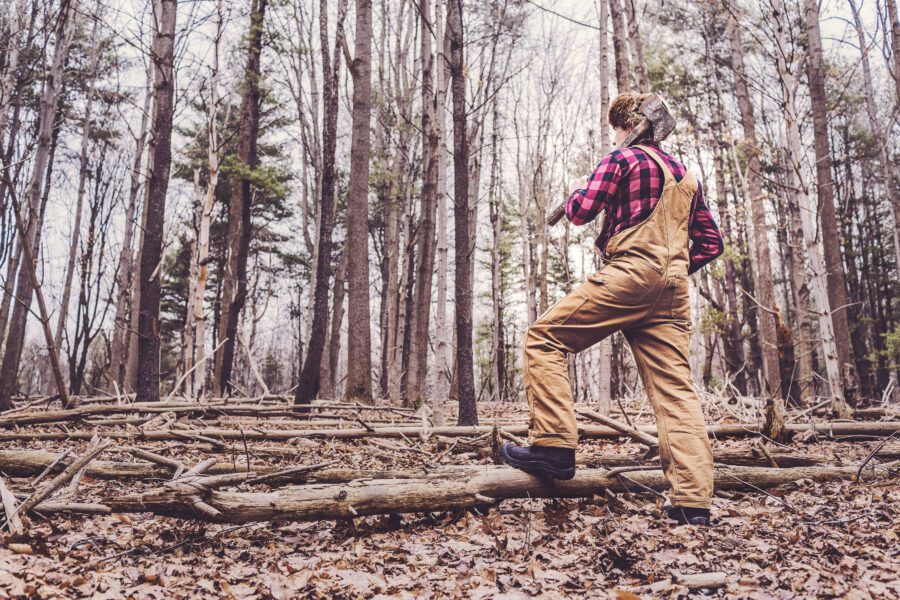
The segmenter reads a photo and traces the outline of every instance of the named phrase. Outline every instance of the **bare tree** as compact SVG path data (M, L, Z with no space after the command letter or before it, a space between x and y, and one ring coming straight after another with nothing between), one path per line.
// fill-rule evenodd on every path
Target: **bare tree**
M357 0L354 51L352 60L347 50L348 65L353 80L352 132L351 136L349 185L347 209L347 244L348 321L354 325L348 340L346 399L372 401L371 324L369 289L368 216L368 187L371 140L372 87L371 78L372 48L372 0Z
M49 183L44 181L46 172L52 161L59 93L63 83L63 72L72 39L74 28L70 22L73 10L70 0L63 0L57 13L55 28L55 45L49 72L45 81L39 107L37 145L35 149L32 177L27 192L27 206L21 208L27 211L28 218L25 229L20 232L20 243L26 256L36 258L40 244L40 226L42 221L44 189ZM17 386L17 379L22 348L24 344L26 319L33 297L36 265L32 263L28 268L20 268L15 292L17 301L13 310L5 351L0 369L0 410L7 410L13 407L11 398Z
M621 94L631 89L630 78L630 66L628 56L628 44L627 40L628 32L626 29L621 0L607 0L609 8L612 26L616 81L617 83L617 93ZM628 2L631 0L624 0Z
M852 13L858 40L863 78L863 84L866 112L871 133L877 142L879 165L888 200L891 206L892 230L896 265L900 274L900 191L895 174L895 168L891 162L889 154L890 143L885 134L884 120L879 120L878 113L875 102L876 94L874 87L870 63L868 57L868 45L856 1L848 0L849 5ZM894 0L888 0L889 5Z
M320 29L323 83L322 89L323 115L322 145L323 153L319 210L318 238L315 268L316 274L313 315L307 352L301 369L299 381L295 391L295 404L309 404L319 392L321 360L324 350L328 316L328 291L334 222L335 172L335 158L337 135L338 95L341 55L340 51L344 35L344 21L347 10L347 0L340 0L338 8L334 50L329 50L328 27L328 0L320 0Z
M749 93L742 44L735 17L730 15L728 33L731 45L731 58L735 76L735 91L740 111L744 137L743 147L747 162L746 186L751 207L754 241L754 250L756 258L755 285L759 327L758 338L762 353L766 408L764 429L767 436L777 440L782 437L784 428L784 402L781 390L781 379L775 318L774 314L777 309L775 303L768 238L768 230L765 220L765 202L767 196L763 193L759 159L759 153L754 112Z
M232 374L240 317L247 295L247 262L252 234L251 212L253 199L252 174L258 163L257 145L260 115L260 59L262 48L263 24L268 0L252 0L247 41L247 56L242 87L241 113L238 130L237 171L231 194L228 217L227 250L226 267L222 285L221 314L219 324L219 349L216 353L214 382L213 387L220 394L224 394L231 389Z
M92 30L91 39L97 41L91 47L90 70L87 74L89 81L84 114L82 122L82 132L79 165L78 187L76 192L75 213L69 252L64 279L62 297L60 304L54 338L55 346L60 349L64 331L65 331L77 255L79 250L82 218L82 212L88 176L88 164L92 126L91 120L95 95L95 88L103 45L98 38L101 15L95 15Z
M427 365L432 286L435 256L435 223L437 184L437 167L439 142L435 124L434 54L432 50L432 13L430 0L419 0L418 5L419 18L420 54L422 69L421 87L422 107L422 160L424 174L421 193L420 216L416 236L416 257L415 294L413 303L406 401L414 404L425 400L425 386L427 382Z
M471 255L474 251L474 240L470 238L469 219L469 153L466 114L466 93L463 50L464 46L464 34L462 16L462 0L448 0L447 24L450 41L450 59L453 131L454 183L455 269L456 338L457 342L456 361L459 408L458 424L463 425L476 425L478 421L474 382L472 334L473 329L472 312L472 290Z
M836 346L844 384L845 392L851 388L846 383L856 378L856 368L850 343L850 330L848 318L848 300L841 249L841 238L838 226L834 202L834 184L832 178L832 162L828 128L827 101L825 85L825 70L822 47L817 0L803 0L804 15L808 46L807 57L807 69L813 124L819 214L827 275L828 295L831 308L835 339L844 341ZM856 399L847 397L852 406Z
M165 208L171 160L171 141L174 106L174 42L176 22L176 0L155 0L154 5L154 39L152 53L154 68L154 107L152 128L152 166L149 177L145 211L146 219L138 273L140 294L139 298L136 401L158 401L160 392L159 363L160 342L159 323L161 277Z
M110 352L110 364L109 377L115 388L122 389L126 381L126 368L133 324L132 315L132 303L136 300L132 297L135 263L132 249L135 230L139 193L143 176L143 156L147 138L153 91L150 85L150 72L148 71L147 84L139 129L134 137L135 148L131 170L129 192L125 213L125 228L116 271L116 305Z

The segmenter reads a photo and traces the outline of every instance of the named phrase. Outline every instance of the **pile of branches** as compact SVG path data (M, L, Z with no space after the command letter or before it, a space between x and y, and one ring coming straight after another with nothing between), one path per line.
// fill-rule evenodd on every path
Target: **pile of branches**
M97 399L66 410L33 407L0 415L0 438L7 440L90 440L81 454L32 449L0 450L0 474L18 479L15 486L0 479L4 527L17 534L26 526L22 518L65 513L99 514L140 512L235 524L259 521L305 521L382 514L421 513L485 508L511 498L589 497L627 492L657 492L668 488L657 462L658 441L652 426L635 426L580 407L579 413L596 424L581 427L582 438L627 438L640 445L641 453L600 455L568 482L544 479L499 465L441 466L439 459L451 452L482 452L481 456L495 456L502 439L522 443L525 425L499 419L489 427L434 427L420 414L396 407L333 403L296 408L282 398L249 401L219 400L202 403L178 399L149 405ZM839 465L822 456L777 450L764 444L754 424L719 424L708 427L712 437L755 436L751 451L715 453L716 490L754 490L802 480L821 481L880 477L897 473L900 446L888 444L900 429L900 421L790 424L789 429L800 441L825 436L856 440L883 439L861 464ZM300 448L314 440L356 440L393 452L415 453L422 466L403 470L364 470L341 467L336 460L304 461ZM148 489L104 494L89 501L74 501L79 481L82 477L153 483ZM144 441L166 441L202 445L211 456L187 465L174 450L142 447ZM292 442L290 446L255 448L251 457L248 441ZM298 464L272 464L259 454L290 456ZM437 441L441 456L415 445L415 439ZM115 451L117 460L105 459Z

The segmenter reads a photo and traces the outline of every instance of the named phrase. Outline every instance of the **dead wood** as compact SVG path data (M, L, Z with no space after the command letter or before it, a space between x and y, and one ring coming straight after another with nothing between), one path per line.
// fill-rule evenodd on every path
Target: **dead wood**
M659 442L657 438L652 435L640 431L629 425L616 420L602 414L588 409L581 408L576 410L577 413L611 428L641 444L648 446L648 456L653 455L658 453Z
M394 438L418 436L422 430L420 426L394 426L390 427L375 427L373 432L362 428L305 429L269 429L255 428L241 431L237 429L207 428L188 431L167 430L140 432L126 430L104 433L110 437L121 439L140 439L158 441L185 439L198 439L220 445L229 440L254 441L258 440L281 441L297 438L318 439L361 439L369 437ZM800 424L787 424L784 429L791 434L808 432L827 437L846 437L856 440L886 437L900 431L900 421L881 422L835 422ZM93 431L73 430L64 432L35 432L21 431L0 433L0 441L23 440L89 440L95 435ZM740 437L759 434L758 424L723 424L707 426L707 431L711 438ZM492 426L450 426L429 428L430 435L449 437L470 437L490 434ZM621 436L620 432L605 426L583 425L579 429L581 439L617 438ZM505 432L522 437L527 434L527 427L523 425L505 427ZM642 425L637 427L638 431L652 435L657 432L654 425Z
M673 572L671 577L642 586L631 589L635 592L646 592L656 594L679 588L696 589L704 589L719 588L725 586L727 582L727 573L723 572L714 572L691 574L682 574L677 572Z
M6 518L6 525L10 533L14 535L22 534L24 528L16 508L16 501L15 497L6 485L2 477L0 477L0 497Z
M93 460L97 456L113 443L108 441L99 442L95 445L83 455L75 460L70 464L58 475L38 489L22 502L18 508L17 512L19 515L26 514L34 507L42 502L46 499L55 491L67 482Z
M534 498L591 497L605 492L664 490L668 485L661 470L631 472L628 476L611 476L606 469L589 469L578 471L574 479L567 481L545 480L507 467L479 466L447 469L417 478L392 478L354 481L346 484L317 484L286 487L266 493L229 491L167 484L146 492L106 497L101 502L113 512L151 512L159 514L212 520L237 524L258 521L292 521L349 518L365 515L443 511L473 508L511 498ZM714 469L717 489L751 489L773 487L800 480L824 481L854 478L857 467L804 467L789 469L719 466ZM892 464L872 468L873 472L893 468Z

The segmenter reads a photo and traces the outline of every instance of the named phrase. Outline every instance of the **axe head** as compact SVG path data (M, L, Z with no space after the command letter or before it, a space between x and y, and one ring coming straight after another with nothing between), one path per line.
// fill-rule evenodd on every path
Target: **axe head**
M652 129L648 138L657 142L661 141L670 135L674 129L676 124L675 120L668 108L663 99L659 94L653 93L646 99L642 103L639 110L648 120Z

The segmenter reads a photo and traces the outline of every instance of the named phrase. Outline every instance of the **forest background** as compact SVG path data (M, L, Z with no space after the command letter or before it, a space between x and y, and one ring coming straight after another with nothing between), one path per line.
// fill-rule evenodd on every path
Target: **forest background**
M896 146L900 113L900 31L895 0L652 2L626 0L521 2L289 0L122 2L4 0L0 5L0 152L4 177L0 189L3 361L0 370L0 403L58 391L49 347L59 348L63 384L75 395L137 392L139 397L293 394L299 402L342 397L428 406L437 424L451 418L474 424L476 401L522 399L520 344L525 327L602 264L592 243L598 227L546 226L546 214L565 197L568 180L587 173L611 147L604 116L610 97L625 90L657 91L666 97L679 125L663 147L698 172L726 240L726 255L691 279L694 326L692 366L703 390L733 398L762 398L750 407L771 420L781 401L805 407L828 402L839 415L849 407L898 400L899 344L900 187ZM641 390L628 348L619 334L570 361L572 385L578 399L605 404ZM49 319L43 328L27 262L30 249ZM161 166L171 135L171 169Z

